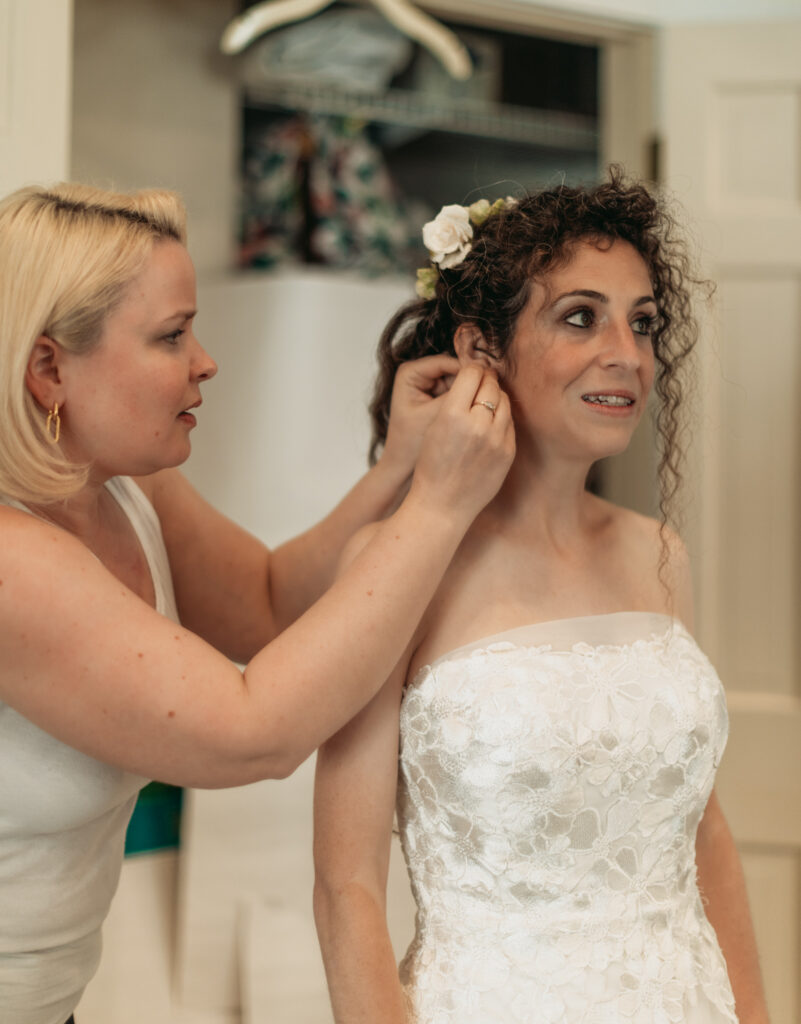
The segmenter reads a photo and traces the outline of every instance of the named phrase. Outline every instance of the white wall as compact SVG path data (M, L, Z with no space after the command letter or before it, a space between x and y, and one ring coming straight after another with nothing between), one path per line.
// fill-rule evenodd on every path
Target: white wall
M412 280L389 278L369 282L355 275L333 274L311 268L297 268L270 275L255 273L199 288L198 337L220 365L218 376L204 387L197 431L193 435L193 453L184 470L193 482L216 506L272 545L287 539L325 515L366 469L369 424L366 407L375 370L375 351L379 334L394 311L412 296Z
M74 53L75 57L71 177L104 187L126 189L159 186L180 191L189 210L189 248L201 278L207 278L231 266L234 248L235 196L239 122L238 91L229 60L218 53L218 40L225 25L237 8L234 0L75 0Z
M554 0L550 3L539 3L535 0L529 0L538 6L562 12L566 11L613 18L654 25L674 24L688 22L759 20L763 21L784 18L801 19L801 0Z
M65 178L68 173L72 52L71 41L72 0L0 0L0 196L32 182L47 184Z

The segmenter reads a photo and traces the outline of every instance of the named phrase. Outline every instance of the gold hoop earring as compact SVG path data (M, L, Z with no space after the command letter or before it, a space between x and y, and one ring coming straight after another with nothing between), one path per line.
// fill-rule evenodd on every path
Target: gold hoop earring
M46 432L48 440L53 444L59 443L61 422L59 414L59 406L56 401L53 408L48 413L46 424Z

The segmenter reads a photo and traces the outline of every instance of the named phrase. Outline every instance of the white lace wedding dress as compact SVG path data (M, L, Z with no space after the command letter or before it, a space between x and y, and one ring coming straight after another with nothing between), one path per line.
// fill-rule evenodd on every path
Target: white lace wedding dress
M398 822L418 912L416 935L400 969L411 1021L423 1024L728 1024L737 1020L727 970L696 885L695 836L727 737L728 723L722 686L712 666L681 623L662 615L632 612L555 621L509 631L448 653L420 671L408 687L402 704Z

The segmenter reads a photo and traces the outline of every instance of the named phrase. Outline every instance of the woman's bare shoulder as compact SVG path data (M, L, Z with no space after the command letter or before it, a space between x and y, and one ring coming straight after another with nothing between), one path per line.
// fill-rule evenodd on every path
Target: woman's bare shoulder
M674 528L658 519L612 503L597 497L599 511L605 518L606 530L614 539L614 545L639 576L644 604L664 605L664 610L681 619L690 629L692 622L692 589L690 561L686 545Z
M598 520L601 524L610 526L624 538L652 553L661 553L663 544L667 546L669 557L681 558L686 557L686 548L679 534L669 525L656 518L614 503L594 494L592 499Z
M619 509L621 527L631 539L632 544L639 548L644 564L663 565L674 573L689 571L689 556L684 542L679 534L669 525L655 518L627 509Z
M53 523L48 523L44 517L9 505L0 504L0 519L4 542L0 547L0 560L9 565L31 558L38 560L45 553L42 548L43 538L48 538L52 541L62 540L62 535L73 536Z
M62 599L65 594L80 595L86 573L90 574L100 563L88 548L70 532L34 514L11 507L0 506L0 526L4 542L0 547L0 593L9 598L14 593L15 599L0 602L0 615L11 618L16 621L28 614L33 618L43 615L43 607L53 598Z

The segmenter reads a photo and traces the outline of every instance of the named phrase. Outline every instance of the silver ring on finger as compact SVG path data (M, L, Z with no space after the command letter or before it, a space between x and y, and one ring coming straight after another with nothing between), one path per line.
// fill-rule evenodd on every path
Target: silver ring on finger
M497 407L495 404L487 400L480 401L474 402L474 406L481 406L487 409L494 415Z

